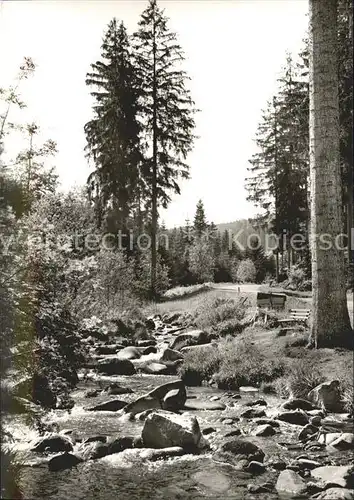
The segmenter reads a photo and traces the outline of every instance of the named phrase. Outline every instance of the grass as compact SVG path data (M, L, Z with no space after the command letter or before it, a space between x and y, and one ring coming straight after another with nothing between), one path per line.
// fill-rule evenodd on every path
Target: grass
M284 366L282 362L274 357L270 358L266 358L257 347L246 340L231 339L229 340L222 340L215 349L196 349L186 353L183 364L180 369L180 375L187 385L199 385L204 381L208 381L212 376L219 388L226 389L237 389L243 385L249 385L260 386L263 381L271 381L284 374Z

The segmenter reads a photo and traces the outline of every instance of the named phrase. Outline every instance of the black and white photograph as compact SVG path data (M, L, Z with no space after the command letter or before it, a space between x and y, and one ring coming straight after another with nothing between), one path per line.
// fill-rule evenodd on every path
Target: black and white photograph
M353 0L0 0L0 342L1 368L1 500L354 500L354 341L353 318L354 255L353 186Z

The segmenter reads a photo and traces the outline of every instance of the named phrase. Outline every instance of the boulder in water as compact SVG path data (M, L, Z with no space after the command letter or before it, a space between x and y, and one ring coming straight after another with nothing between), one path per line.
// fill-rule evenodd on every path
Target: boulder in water
M112 358L110 359L104 359L98 362L96 366L97 371L104 374L109 375L132 375L136 373L135 368L131 361L127 359Z
M153 412L146 419L142 433L142 438L144 446L152 448L160 448L173 447L177 446L189 451L194 451L205 444L197 419L195 417L187 415L177 415L171 412L166 411L164 412Z
M328 411L334 412L341 411L342 407L340 388L340 382L337 380L333 380L331 381L322 383L309 392L308 398L323 409Z
M309 418L305 412L301 410L293 410L295 411L290 411L282 412L277 415L277 419L281 421L286 422L290 424L303 426L309 423Z
M48 463L48 469L51 471L58 471L72 468L83 461L84 460L70 453L66 452L64 453L56 456L51 459Z
M210 342L207 333L201 330L194 330L179 335L174 339L172 341L169 346L171 349L180 350L184 347L194 345L206 344Z
M161 357L160 360L161 361L174 361L183 359L183 354L180 352L179 351L168 348L166 348L163 352Z
M52 453L59 452L67 452L73 450L73 445L71 440L66 437L62 435L53 435L49 437L41 438L35 445L31 451L36 452L42 452L47 451Z
M276 490L281 494L286 494L294 496L299 496L303 495L306 491L306 484L302 477L294 471L286 469L286 470L281 471L276 484Z
M130 388L121 386L120 384L116 382L112 382L104 388L104 391L111 395L117 395L128 394L133 393L133 390Z
M345 466L324 466L316 468L311 471L311 476L317 480L322 481L325 485L338 486L344 488L354 488L354 465L347 465Z
M169 370L167 366L164 364L156 362L150 362L145 364L140 367L140 371L147 374L162 375L168 374Z
M299 398L292 398L294 399L290 399L283 404L282 408L286 410L302 410L307 411L316 409L315 407L310 401Z
M221 451L232 455L239 460L247 459L252 460L259 462L263 462L265 455L264 453L258 446L251 442L241 438L235 438L234 440L228 441L221 446Z
M272 426L268 424L264 424L259 426L255 429L254 434L256 436L266 437L274 435L276 432L273 426Z
M133 346L129 346L119 351L118 355L118 359L125 360L130 360L139 359L141 356L141 350L138 348Z

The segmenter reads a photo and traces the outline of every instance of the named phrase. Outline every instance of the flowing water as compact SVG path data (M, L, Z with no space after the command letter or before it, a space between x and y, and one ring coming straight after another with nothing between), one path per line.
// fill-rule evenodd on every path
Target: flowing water
M276 492L255 495L247 491L247 484L255 485L267 482L275 483L279 473L271 469L258 476L238 470L230 464L219 462L213 458L213 454L228 432L240 428L245 436L260 447L266 453L266 458L289 460L303 453L301 446L296 446L299 427L286 424L281 426L281 433L265 438L250 436L255 424L247 420L237 421L247 402L260 396L258 392L242 393L239 399L233 399L234 394L208 387L187 388L188 400L208 401L212 398L226 405L226 410L189 410L197 417L201 430L212 426L216 431L206 436L211 449L201 455L188 455L151 462L131 449L102 458L81 463L71 469L57 472L49 472L47 464L50 456L36 454L29 451L39 436L33 429L26 426L24 415L18 415L8 423L8 428L14 437L13 447L23 463L19 484L25 499L67 500L86 500L181 499L217 498L222 499L246 499L261 498L267 500L278 499ZM102 376L92 372L82 378L72 396L76 404L72 410L53 410L46 417L47 423L55 424L60 432L70 431L72 437L80 441L93 436L101 435L110 437L129 436L140 436L144 423L121 416L115 412L90 411L86 409L111 398L130 401L161 384L177 379L176 377L159 375ZM116 396L109 396L103 393L94 398L85 398L85 392L109 383L116 382L133 390L133 393ZM268 406L264 408L268 417L273 417L282 401L272 396L265 396ZM278 444L285 441L294 443L294 449L289 451ZM230 417L234 419L234 423L221 421ZM74 454L78 444L74 448Z

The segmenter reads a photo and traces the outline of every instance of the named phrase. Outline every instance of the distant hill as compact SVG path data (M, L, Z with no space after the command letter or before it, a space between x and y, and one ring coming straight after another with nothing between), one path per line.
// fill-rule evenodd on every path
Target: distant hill
M265 231L261 229L255 229L250 222L246 219L242 219L230 222L218 224L217 227L220 232L224 232L225 230L230 231L232 236L235 237L237 236L237 240L239 241L242 246L246 247L247 245L248 238L253 235L257 235L260 237L263 247L265 244Z

